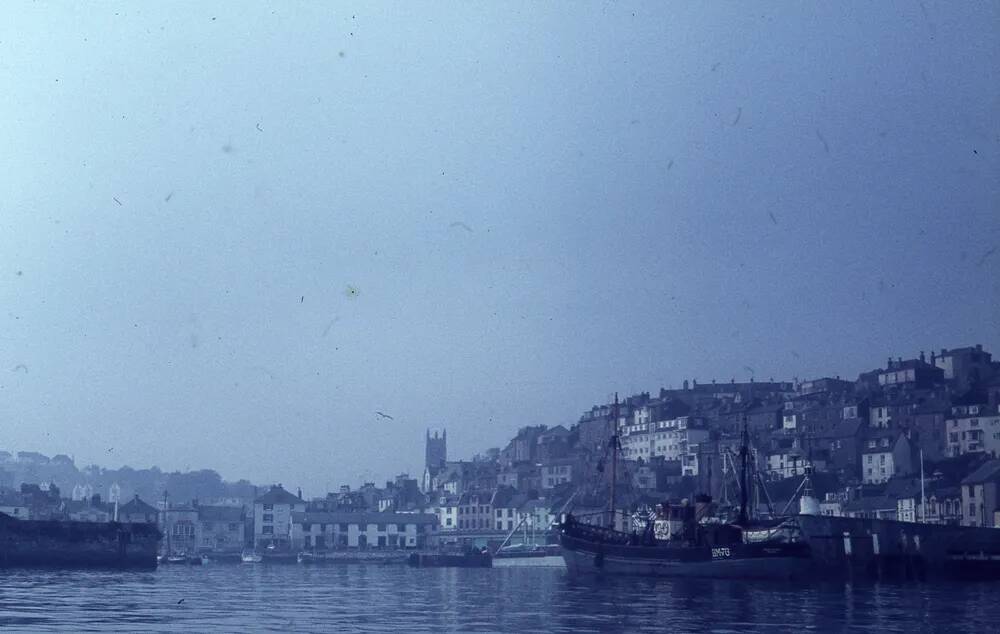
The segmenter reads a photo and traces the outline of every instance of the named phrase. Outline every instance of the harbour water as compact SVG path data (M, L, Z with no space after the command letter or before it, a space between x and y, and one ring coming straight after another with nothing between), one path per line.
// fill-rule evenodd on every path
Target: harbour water
M204 567L174 566L148 572L45 571L13 570L0 572L0 627L5 631L97 631L486 632L778 632L782 631L975 632L993 631L1000 618L996 584L872 584L832 583L800 584L694 580L660 580L629 578L583 581L571 579L561 567L533 566L486 569L414 569L402 566L211 565Z

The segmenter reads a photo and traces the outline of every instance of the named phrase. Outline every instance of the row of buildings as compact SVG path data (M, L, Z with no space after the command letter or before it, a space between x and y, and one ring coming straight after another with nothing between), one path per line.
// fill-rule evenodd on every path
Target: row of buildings
M594 405L572 426L527 425L502 448L489 449L469 460L448 460L447 432L426 432L424 470L417 478L403 474L379 487L369 481L356 490L346 486L310 501L277 485L255 495L176 503L165 498L149 505L136 497L117 509L119 520L125 508L161 525L167 547L175 552L236 551L250 547L288 551L420 547L501 536L521 531L545 532L564 509L578 513L605 508L614 464L618 507L635 509L706 492L724 507L738 500L736 470L742 431L747 430L756 478L754 498L774 514L789 508L807 474L822 500L821 513L1000 527L1000 365L979 345L895 359L852 380L826 376L806 381L684 382L681 387L627 396L619 401ZM0 492L0 511L19 517L54 515L101 522L114 517L115 509L82 489L67 502L33 484L38 489ZM619 439L618 461L611 461L611 437Z

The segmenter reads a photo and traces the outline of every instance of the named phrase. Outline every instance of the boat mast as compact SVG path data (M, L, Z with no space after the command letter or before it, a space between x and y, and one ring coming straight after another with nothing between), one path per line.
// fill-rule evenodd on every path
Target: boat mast
M610 528L615 529L615 497L617 470L618 446L618 432L619 410L618 392L615 393L614 401L611 442L612 458L612 465L610 495Z
M167 526L168 522L168 491L164 489L163 502L163 511L164 515L163 520L163 529L166 533L167 541L167 556L172 555L171 536Z
M748 474L749 463L748 459L749 449L748 444L747 417L745 413L743 416L743 427L741 437L740 457L741 459L741 470L740 509L738 521L739 525L746 525L748 522L747 510L748 502L748 489L749 485Z
M921 522L926 522L926 507L925 484L924 475L923 448L920 451L920 473L921 495Z

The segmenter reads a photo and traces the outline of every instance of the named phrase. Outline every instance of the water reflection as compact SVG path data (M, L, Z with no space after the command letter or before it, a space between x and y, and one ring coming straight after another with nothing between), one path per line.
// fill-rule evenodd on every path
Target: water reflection
M662 631L761 632L794 631L834 632L847 631L912 632L938 627L959 631L992 631L1000 610L993 598L997 584L898 584L828 583L800 584L698 580L609 579L577 580L560 568L428 569L350 566L325 567L216 565L202 568L170 567L151 573L15 571L0 572L0 625L7 630L60 631L176 631L180 630L422 632L461 631L538 631L555 632Z

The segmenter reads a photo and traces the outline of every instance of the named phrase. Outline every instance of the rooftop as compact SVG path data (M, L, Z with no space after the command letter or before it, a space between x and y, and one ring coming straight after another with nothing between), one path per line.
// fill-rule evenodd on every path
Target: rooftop
M982 465L972 473L962 480L962 484L976 484L994 480L1000 478L1000 459L994 459L988 461Z
M255 504L300 504L305 502L303 500L285 490L280 485L273 487L266 493L260 496L254 500Z

